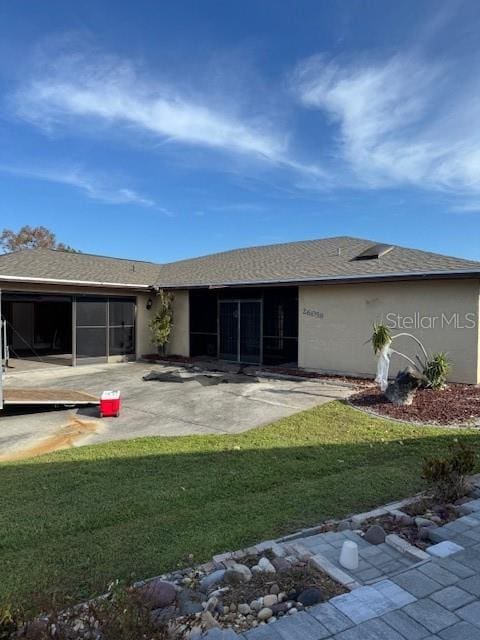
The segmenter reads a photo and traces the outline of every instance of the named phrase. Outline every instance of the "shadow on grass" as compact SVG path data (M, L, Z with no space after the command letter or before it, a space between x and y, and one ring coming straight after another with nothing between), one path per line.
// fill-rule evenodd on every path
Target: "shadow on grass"
M292 446L294 436L282 441L271 427L240 436L140 439L69 450L23 462L0 465L0 565L1 571L0 598L28 602L32 593L55 591L80 599L102 591L111 579L131 580L154 575L187 564L190 553L198 563L223 550L234 550L333 517L339 517L413 494L422 488L420 473L423 458L442 453L454 437L478 447L480 435L470 432L438 432L420 437L408 427L398 428L398 437L389 436L382 442L379 436L355 435L355 425L345 429L345 443L320 441L317 435L302 432L297 446Z

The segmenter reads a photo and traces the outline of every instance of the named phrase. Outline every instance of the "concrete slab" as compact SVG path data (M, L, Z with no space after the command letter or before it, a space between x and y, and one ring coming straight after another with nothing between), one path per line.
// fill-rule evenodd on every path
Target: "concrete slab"
M227 374L222 376L211 372L198 372L194 375L180 376L179 368L145 363L122 363L81 366L76 368L62 367L8 374L6 386L17 387L80 389L91 393L97 397L106 389L120 389L122 394L122 411L119 418L98 419L98 408L92 407L56 411L4 412L0 418L0 452L4 456L34 449L43 439L52 438L73 419L89 423L96 422L94 433L80 434L74 445L89 444L148 436L166 436L239 433L333 400L347 397L352 392L351 388L315 381L292 381ZM163 380L142 381L143 376L154 370L166 375Z

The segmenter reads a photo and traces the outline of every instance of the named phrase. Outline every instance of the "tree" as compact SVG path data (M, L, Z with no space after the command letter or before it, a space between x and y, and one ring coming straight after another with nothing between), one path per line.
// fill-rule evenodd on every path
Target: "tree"
M173 322L173 294L167 291L161 290L158 293L156 306L158 307L154 317L149 324L152 335L152 341L159 348L159 352L163 355L165 354L165 347L169 340Z
M40 248L54 249L72 252L78 251L69 246L57 241L55 234L44 226L32 227L26 224L16 232L10 229L3 229L0 235L0 248L5 252L11 252L25 249Z

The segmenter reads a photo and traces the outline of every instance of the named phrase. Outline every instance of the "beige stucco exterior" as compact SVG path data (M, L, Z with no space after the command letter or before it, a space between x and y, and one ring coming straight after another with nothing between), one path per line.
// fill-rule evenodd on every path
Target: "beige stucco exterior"
M304 286L299 288L299 366L308 369L347 374L371 376L375 374L376 362L369 339L374 322L383 322L392 327L393 334L405 331L412 333L423 342L429 352L446 351L452 363L451 381L474 383L480 382L479 350L480 346L479 321L479 304L480 284L479 280L438 280L428 281ZM400 337L395 343L395 348L410 355L417 353L413 342ZM393 355L390 372L394 373L409 363Z
M167 349L167 353L173 355L178 355L188 357L190 352L189 317L189 294L188 290L178 290L173 292L174 299L173 308L173 326L170 340Z
M169 342L167 345L167 354L174 355L189 356L189 300L188 291L184 290L172 291L173 297L173 326ZM138 357L157 352L157 347L151 342L151 333L148 325L150 321L154 316L157 310L157 301L155 297L150 295L142 295L138 297L137 306L137 351ZM149 297L151 298L153 303L150 310L146 310L146 304Z

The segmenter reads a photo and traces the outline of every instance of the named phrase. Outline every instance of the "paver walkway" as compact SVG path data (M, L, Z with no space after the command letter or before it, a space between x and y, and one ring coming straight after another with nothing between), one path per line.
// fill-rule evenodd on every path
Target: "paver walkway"
M352 577L360 584L351 591L297 614L284 616L274 622L249 631L240 636L229 630L214 629L207 634L208 640L451 640L480 640L480 499L463 505L465 516L443 527L436 528L433 538L438 542L428 549L428 559L415 560L386 545L371 547L351 531L313 535L296 541L313 553L320 553L335 563L343 541L348 538L359 542L360 568ZM380 574L372 579L372 569L376 569Z

